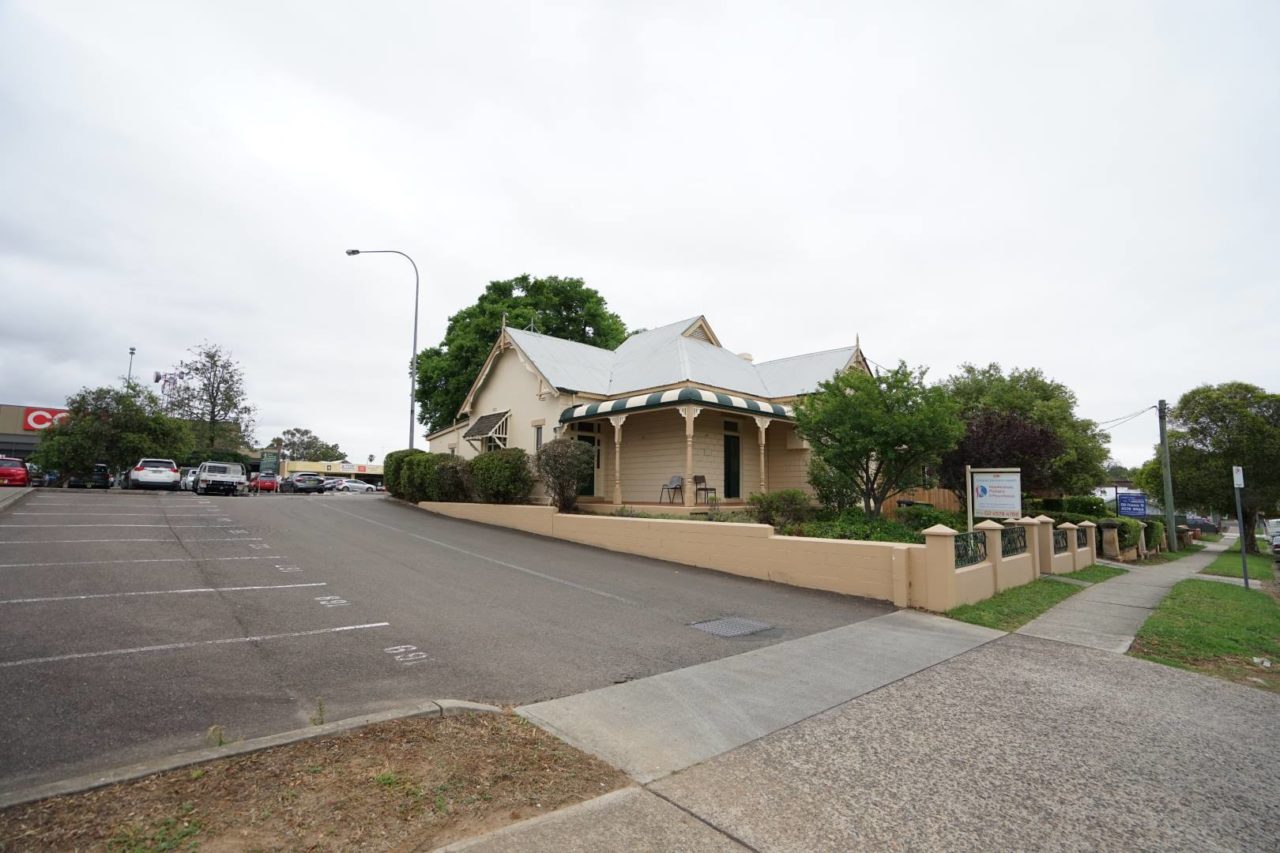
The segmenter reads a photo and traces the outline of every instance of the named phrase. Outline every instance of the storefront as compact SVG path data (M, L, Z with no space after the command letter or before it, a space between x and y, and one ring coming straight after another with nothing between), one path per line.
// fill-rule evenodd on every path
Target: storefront
M0 456L15 457L25 459L29 457L39 442L42 431L67 416L67 410L60 408L50 407L0 404Z

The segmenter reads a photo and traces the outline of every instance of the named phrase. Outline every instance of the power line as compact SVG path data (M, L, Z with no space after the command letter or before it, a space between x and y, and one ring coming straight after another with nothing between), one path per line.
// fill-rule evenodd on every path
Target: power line
M1154 406L1150 406L1130 415L1107 422L1102 422L1098 424L1098 428L1114 429L1145 414L1151 410L1157 408Z

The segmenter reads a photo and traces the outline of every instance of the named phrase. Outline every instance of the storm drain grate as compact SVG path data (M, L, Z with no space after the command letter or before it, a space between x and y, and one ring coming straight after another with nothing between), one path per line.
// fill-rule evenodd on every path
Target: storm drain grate
M738 617L727 617L706 621L693 623L689 626L716 636L726 638L744 636L771 629L774 626L755 620Z

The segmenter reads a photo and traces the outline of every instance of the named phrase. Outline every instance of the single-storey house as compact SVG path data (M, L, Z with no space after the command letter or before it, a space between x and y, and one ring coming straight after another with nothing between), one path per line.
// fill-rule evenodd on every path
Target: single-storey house
M792 403L838 373L849 369L870 370L858 345L755 364L750 356L725 349L704 317L700 316L635 334L613 351L517 329L504 327L463 403L456 424L427 436L431 450L472 457L493 448L518 447L533 453L553 437L564 435L591 444L596 454L595 476L583 487L583 501L622 505L672 500L691 507L713 497L732 504L752 493L787 488L805 488L810 449L795 431ZM673 496L662 488L675 478L681 487Z

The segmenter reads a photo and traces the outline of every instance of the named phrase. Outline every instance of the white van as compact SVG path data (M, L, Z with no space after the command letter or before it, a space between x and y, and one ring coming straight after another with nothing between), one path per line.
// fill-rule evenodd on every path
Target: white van
M240 463L206 461L199 466L194 482L194 489L199 496L214 493L232 495L248 494L248 482L244 466Z

